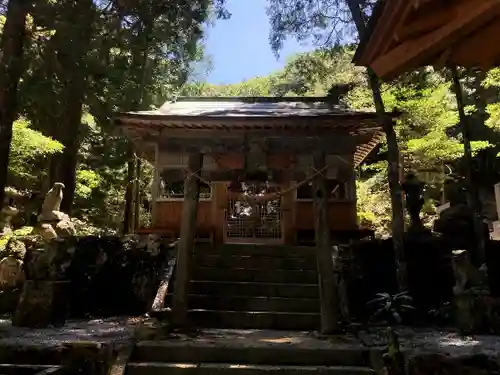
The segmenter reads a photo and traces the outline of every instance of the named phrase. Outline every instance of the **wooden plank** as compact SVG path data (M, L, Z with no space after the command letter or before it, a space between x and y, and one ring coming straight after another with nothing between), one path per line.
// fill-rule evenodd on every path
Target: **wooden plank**
M328 218L328 196L326 180L323 174L318 174L313 180L313 203L315 215L315 234L319 280L320 299L321 309L321 332L327 334L339 331L339 309L337 305L338 301L338 291L335 278ZM324 168L326 164L326 155L320 151L316 151L313 156L314 169L319 170Z
M401 44L384 55L380 56L370 64L371 67L379 77L386 79L392 78L406 71L428 63L427 59L439 53L450 45L457 38L463 37L490 21L500 13L500 0L485 0L477 2L467 0L456 5L450 10L456 13L455 19L439 29L425 35L417 39L405 42Z
M192 175L185 179L184 191L185 193L182 208L182 217L180 237L178 248L177 259L176 277L172 307L172 322L175 327L184 327L188 324L187 319L187 307L188 287L190 279L190 268L191 254L193 249L195 237L200 185L200 181ZM190 171L195 172L202 168L203 162L203 154L194 153L189 155L188 167Z

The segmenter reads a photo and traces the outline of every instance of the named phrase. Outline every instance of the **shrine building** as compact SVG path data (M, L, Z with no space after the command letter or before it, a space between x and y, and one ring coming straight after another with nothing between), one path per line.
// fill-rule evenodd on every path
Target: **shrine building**
M121 113L116 115L115 123L154 166L154 178L152 202L152 226L146 229L156 233L169 232L178 238L183 220L184 186L187 177L195 177L199 183L199 195L196 212L195 237L217 244L227 243L264 244L293 244L314 241L315 216L312 185L315 178L320 178L326 185L328 198L327 217L332 239L345 238L359 232L356 208L356 168L378 145L383 136L376 114L372 112L354 112L339 104L338 98L292 97L196 97L182 97L166 103L157 110Z

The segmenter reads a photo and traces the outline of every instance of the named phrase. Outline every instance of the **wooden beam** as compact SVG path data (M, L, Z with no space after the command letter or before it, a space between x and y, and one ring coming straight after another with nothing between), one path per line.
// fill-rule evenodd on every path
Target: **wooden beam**
M415 40L405 42L390 51L386 54L379 57L369 65L379 77L387 79L392 78L408 70L416 68L429 63L428 59L442 51L457 38L467 35L477 28L487 23L494 18L500 13L500 0L494 0L472 1L467 0L454 6L450 11L454 11L456 15L455 19L439 29L425 35Z
M396 33L394 39L399 43L422 35L435 30L443 26L453 20L456 16L454 9L449 10L449 7L442 9L436 9L432 12L427 14L422 18L418 18L414 21L405 24L400 26L400 30L396 29ZM381 54L385 53L387 51L383 51Z
M235 129L230 131L226 130L202 129L174 129L166 128L161 131L159 138L214 138L226 139L246 137L251 138L295 137L334 137L351 136L350 131L353 130L347 127L342 130L329 127L319 126L312 126L305 128L295 128L291 127L287 128L264 129ZM381 127L376 124L373 127L360 129L365 133L381 131ZM150 139L157 139L156 135ZM356 136L354 133L352 136Z
M293 137L271 138L254 141L257 142L262 142L262 151L268 154L274 154L288 152L292 152L295 154L310 154L315 150L319 148L328 154L337 155L354 153L358 142L363 144L374 137L371 135L345 136L315 137ZM157 140L159 144L160 150L167 151L173 153L191 153L216 154L224 154L228 153L241 154L245 153L249 151L248 146L243 138L162 138ZM249 143L255 142L250 140Z
M313 180L313 204L315 216L314 222L318 272L319 274L319 282L321 313L321 332L326 334L335 332L340 330L339 321L340 320L338 303L339 299L338 287L334 271L334 265L333 252L331 244L328 208L328 204L329 194L327 190L326 178L323 174L319 174ZM326 155L318 150L313 155L313 162L315 170L320 170L324 168L326 164Z
M198 153L207 154L230 153L245 153L245 142L243 138L213 138L162 138L158 139L160 149L175 153Z
M175 327L185 327L187 324L187 307L188 289L190 278L190 269L191 257L194 244L196 222L198 207L200 184L199 180L192 175L185 179L184 190L185 193L182 208L182 218L180 234L180 238L178 246L176 275L173 300L172 305L172 322ZM200 170L203 164L203 155L194 153L189 155L188 167L190 171L194 172Z
M469 67L479 67L485 70L491 69L496 63L500 55L500 44L497 42L500 34L500 23L494 20L487 26L478 30L472 34L466 39L457 44L457 46L453 51L448 60L453 64Z
M395 26L398 21L398 17L404 12L404 8L409 6L408 0L386 0L384 11L377 23L377 26L370 37L369 50L368 47L359 62L365 66L365 63L373 60L376 55L386 48L392 42L392 38L387 38L387 35L392 35L395 29ZM365 23L364 16L362 22ZM365 35L361 34L359 35L362 37Z
M179 137L178 133L189 136L201 132L216 132L218 136L229 136L255 132L259 135L273 135L277 136L288 135L300 135L319 136L333 134L347 134L360 130L381 130L373 113L347 112L350 114L340 115L318 116L314 118L303 118L302 116L290 118L283 118L278 117L264 121L258 118L246 117L239 119L231 119L223 118L207 119L194 117L188 122L182 117L169 120L161 118L151 119L147 116L141 119L129 118L119 126L127 136L131 136L135 133L142 137L146 132L156 136L161 135ZM395 118L401 116L400 111L387 114Z
M324 152L330 154L346 154L353 153L356 148L356 138L347 136L332 136L328 137L315 138L311 137L292 137L270 138L266 139L266 150L270 153L277 153L290 152L300 154L310 154L319 149ZM361 139L361 136L357 139Z
M302 181L308 178L313 172L309 170L298 168L291 168L286 170L271 169L267 169L269 181L280 183L285 182L290 180L295 181ZM233 170L219 170L209 171L203 170L198 174L205 180L211 182L224 182L237 180L240 177L245 175L246 171L241 169L235 169ZM185 170L177 168L171 169L165 168L161 173L163 179L167 181L183 181L186 177L187 172ZM353 172L351 167L346 165L345 167L340 167L337 175L349 178Z

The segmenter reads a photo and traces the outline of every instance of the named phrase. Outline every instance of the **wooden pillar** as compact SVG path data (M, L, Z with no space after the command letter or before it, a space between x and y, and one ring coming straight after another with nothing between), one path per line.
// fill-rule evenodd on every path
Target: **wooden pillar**
M472 169L472 153L470 139L470 131L467 117L464 110L463 93L456 66L451 68L453 80L453 85L456 96L458 110L460 122L462 129L462 134L464 146L464 155L466 170L466 184L470 196L468 200L468 203L473 214L473 222L477 255L481 264L485 264L486 260L485 251L485 238L483 230L483 223L480 212L480 205L478 189L473 182Z
M282 226L284 243L288 245L292 245L295 241L294 230L294 206L295 202L294 195L295 191L289 191L281 197L282 222ZM290 189L293 185L292 181L287 180L287 182L281 186L281 190L286 190Z
M218 182L213 184L212 195L213 203L212 201L213 217L214 239L214 244L218 245L224 243L225 219L226 221L225 214L228 198L227 187L228 183L224 182Z
M339 325L338 292L334 273L333 254L330 237L330 231L328 213L328 195L326 179L324 174L319 174L313 180L313 196L315 237L317 257L317 264L319 276L319 285L321 309L321 333L332 333L339 330ZM315 170L322 170L326 165L326 156L324 152L318 152L313 155L313 165Z
M178 245L176 275L172 308L172 322L174 326L182 327L187 325L187 309L188 286L190 279L190 262L194 244L198 206L199 201L200 181L193 175L188 175L184 184L184 199L182 207L182 218L180 234L180 240ZM203 163L203 155L198 153L189 154L188 167L188 173L200 173Z

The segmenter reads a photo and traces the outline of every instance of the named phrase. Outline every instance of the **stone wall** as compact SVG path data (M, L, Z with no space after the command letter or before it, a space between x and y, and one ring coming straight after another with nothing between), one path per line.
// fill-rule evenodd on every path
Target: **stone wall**
M167 242L155 236L130 236L125 238L113 237L74 237L56 240L44 245L26 238L22 240L26 248L22 266L23 276L14 288L4 284L4 290L16 289L17 293L13 298L0 300L0 309L4 312L14 312L18 308L14 317L22 321L38 318L41 314L40 307L48 306L52 309L64 310L63 316L57 319L91 317L106 317L120 315L137 315L149 311L155 296L163 271L172 255L172 249ZM21 293L19 305L16 301ZM47 299L45 303L39 299Z

